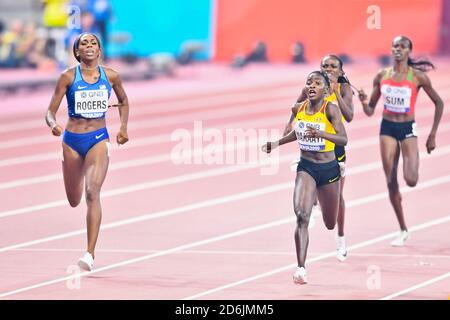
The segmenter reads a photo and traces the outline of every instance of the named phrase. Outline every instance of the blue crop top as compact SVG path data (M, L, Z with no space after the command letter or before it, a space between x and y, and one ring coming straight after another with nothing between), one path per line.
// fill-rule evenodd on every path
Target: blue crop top
M93 119L98 118L104 118L108 109L108 101L111 94L111 86L102 67L99 66L100 77L96 83L92 84L85 82L81 74L80 65L75 68L75 78L71 85L68 89L66 93L68 108L68 117Z

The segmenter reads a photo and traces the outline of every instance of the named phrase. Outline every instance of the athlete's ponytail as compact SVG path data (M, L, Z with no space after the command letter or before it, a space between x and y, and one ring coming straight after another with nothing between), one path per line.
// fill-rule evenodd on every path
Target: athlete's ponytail
M429 61L428 60L423 58L419 59L413 59L409 57L408 56L407 64L413 68L419 70L423 72L427 72L435 68L434 64Z

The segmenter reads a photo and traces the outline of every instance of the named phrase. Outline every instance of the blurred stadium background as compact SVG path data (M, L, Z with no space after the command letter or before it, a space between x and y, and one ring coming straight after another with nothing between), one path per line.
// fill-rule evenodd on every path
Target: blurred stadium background
M429 156L424 149L435 107L426 94L421 92L416 103L421 165L419 186L404 193L404 203L414 236L404 251L394 251L384 243L398 228L389 201L379 158L378 137L382 108L379 104L375 117L366 118L355 95L355 120L345 126L349 137L348 165L351 178L346 181L346 232L353 247L349 264L337 264L334 257L334 235L317 227L311 233L311 257L314 252L313 284L300 291L290 283L294 253L291 229L293 173L288 165L299 153L295 143L281 150L278 174L261 175L259 163L225 163L225 153L249 159L254 153L264 161L258 140L269 130L280 134L309 72L319 68L320 57L333 52L345 61L344 68L351 82L369 93L374 76L381 66L389 64L392 38L403 33L413 41L413 57L427 57L438 67L428 75L447 106L450 100L450 0L44 0L0 0L0 164L0 298L24 299L196 299L200 297L215 299L375 299L390 297L421 299L447 299L450 287L448 229L449 215L442 201L450 191L450 177L443 169L450 160L450 116L445 111L437 136L438 149ZM105 267L98 276L85 277L80 291L67 287L67 269L85 248L85 204L73 209L67 204L61 169L61 139L53 136L43 120L59 73L75 64L71 51L73 39L84 30L98 34L103 41L105 64L120 72L130 102L129 143L120 147L111 143L111 168L102 190L103 217L97 266ZM174 161L173 152L179 143L172 135L178 128L192 137L192 153L186 152L187 164ZM368 266L383 269L382 289L373 290L367 286ZM117 109L106 116L111 137L115 136L120 125ZM217 133L218 161L209 163L211 133ZM65 98L56 116L62 126L67 119ZM227 141L227 130L245 137L237 143ZM433 285L416 291L424 281ZM136 263L133 259L145 255L150 257ZM410 296L402 294L413 285Z
M106 62L119 70L127 80L149 79L162 75L176 77L178 68L195 63L227 64L231 67L242 68L254 61L269 63L317 63L318 59L326 53L339 54L346 63L363 59L371 59L382 64L389 62L390 43L394 35L404 34L410 37L414 44L414 55L450 55L450 0L444 0L353 0L339 1L319 0L315 1L283 0L205 0L187 1L181 0L159 1L129 0L0 0L0 88L8 94L16 92L21 87L37 88L46 84L53 84L59 72L75 63L70 50L74 39L81 31L90 31L99 35L105 48L104 53ZM369 27L374 4L380 10L379 28Z

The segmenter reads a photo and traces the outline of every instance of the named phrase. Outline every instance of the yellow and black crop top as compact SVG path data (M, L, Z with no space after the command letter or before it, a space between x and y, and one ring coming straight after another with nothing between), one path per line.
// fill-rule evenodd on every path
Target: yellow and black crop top
M316 113L311 115L306 113L306 108L310 100L305 100L300 105L295 118L295 133L301 150L307 151L326 152L333 151L335 147L334 143L326 139L320 138L305 137L306 128L310 126L322 131L332 134L336 133L333 126L326 116L326 109L330 101L325 100L319 111Z

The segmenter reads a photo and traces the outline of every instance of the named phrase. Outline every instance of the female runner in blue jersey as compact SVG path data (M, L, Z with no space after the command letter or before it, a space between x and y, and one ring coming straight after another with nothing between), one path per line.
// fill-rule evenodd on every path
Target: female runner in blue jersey
M73 54L80 64L63 72L58 81L45 117L54 137L63 135L62 147L63 151L63 160L62 164L65 188L68 200L72 207L78 206L81 200L84 184L87 207L87 251L84 256L79 259L78 264L82 270L92 271L95 255L95 248L98 236L102 214L100 199L100 191L106 176L109 162L109 137L105 121L105 114L109 107L108 101L113 88L119 103L114 106L119 108L121 127L115 139L120 146L128 141L127 127L129 110L128 99L121 82L119 74L112 69L100 66L99 62L102 49L98 38L94 34L83 33L75 40L73 48ZM68 107L68 120L65 130L56 120L56 114L64 95L66 95Z

